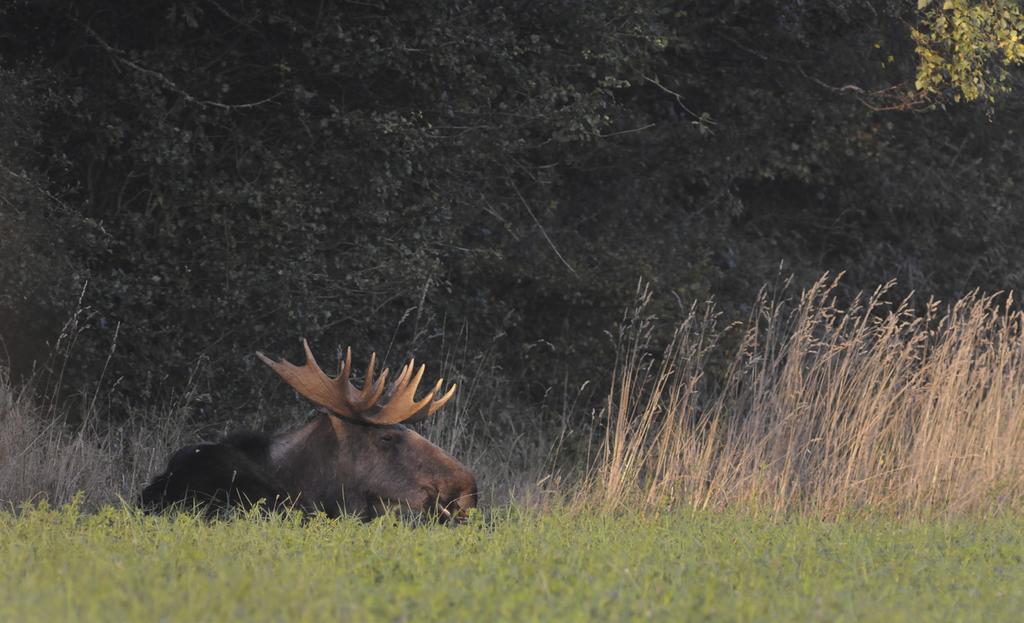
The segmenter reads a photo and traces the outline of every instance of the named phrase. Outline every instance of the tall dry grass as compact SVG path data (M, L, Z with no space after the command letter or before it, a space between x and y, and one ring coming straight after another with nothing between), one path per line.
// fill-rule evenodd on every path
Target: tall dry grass
M32 399L30 388L15 388L0 367L0 509L10 510L25 501L47 501L54 505L67 503L79 492L86 493L86 504L90 507L134 499L145 481L160 469L170 450L181 442L187 434L180 417L174 417L174 407L165 408L164 413L140 414L138 419L126 425L112 426L100 424L94 411L90 411L75 425L69 425L66 411L53 410L52 405L41 405Z
M612 391L607 398L607 427L600 454L576 500L609 508L624 506L655 508L685 505L697 508L744 507L780 513L802 512L827 517L868 509L906 515L991 511L1022 506L1024 499L1024 315L1005 300L973 293L947 307L932 301L918 314L905 302L887 303L891 283L841 309L835 304L836 281L824 277L794 300L760 296L733 360L714 385L704 378L705 364L723 333L712 305L692 309L679 325L669 347L658 359L649 354L647 338L653 322L642 315L649 294L641 292L641 304L624 323Z
M184 425L182 401L177 400L145 412L140 411L128 424L113 427L102 417L103 401L97 391L62 404L64 373L80 334L83 318L92 312L82 305L83 289L77 310L65 324L48 356L30 382L20 386L12 384L8 371L0 360L0 509L11 509L23 502L46 501L56 505L66 503L81 492L86 494L86 504L92 506L135 498L145 480L152 475L168 453L191 429ZM99 387L108 368L105 364L96 381ZM116 347L118 330L114 330L111 355Z

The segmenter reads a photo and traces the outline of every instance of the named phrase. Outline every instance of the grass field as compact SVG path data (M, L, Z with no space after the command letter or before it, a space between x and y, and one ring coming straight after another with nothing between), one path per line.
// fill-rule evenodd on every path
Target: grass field
M109 507L97 513L82 513L74 507L0 515L0 621L378 621L682 620L777 621L1018 621L1024 608L1024 520L1019 518L963 519L930 522L863 519L826 522L802 518L781 521L755 518L749 514L675 511L664 515L635 516L550 510L542 512L502 510L459 527L417 526L385 519L366 525L347 520L254 519L208 523L187 515L159 519Z

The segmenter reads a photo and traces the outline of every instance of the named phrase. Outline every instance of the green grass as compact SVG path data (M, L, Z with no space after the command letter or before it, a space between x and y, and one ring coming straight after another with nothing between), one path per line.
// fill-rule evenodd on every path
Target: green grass
M112 507L89 515L72 506L57 510L40 508L0 515L0 621L104 620L137 621L271 620L308 621L435 620L439 621L544 620L571 621L646 619L674 621L713 620L980 621L1019 620L1024 608L1024 520L1009 517L972 521L924 522L864 519L827 523L806 519L773 522L743 515L681 512L650 518L564 512L502 511L459 527L418 526L383 519L366 525L346 520L280 518L206 522L188 515L152 518Z

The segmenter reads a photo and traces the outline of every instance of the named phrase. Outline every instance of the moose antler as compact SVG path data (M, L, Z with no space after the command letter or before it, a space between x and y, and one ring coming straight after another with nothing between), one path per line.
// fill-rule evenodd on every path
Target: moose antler
M414 360L403 366L398 376L385 393L384 389L389 370L385 368L378 379L374 382L375 352L371 355L363 388L358 390L349 380L351 369L351 348L346 349L343 367L338 376L334 378L327 376L318 366L307 341L303 339L306 361L303 366L296 366L284 360L275 361L258 351L256 355L302 396L340 416L369 423L385 425L399 423L433 414L451 399L456 389L455 383L441 398L433 399L443 384L443 378L439 380L431 391L419 401L415 401L414 397L426 366L422 364L413 377Z

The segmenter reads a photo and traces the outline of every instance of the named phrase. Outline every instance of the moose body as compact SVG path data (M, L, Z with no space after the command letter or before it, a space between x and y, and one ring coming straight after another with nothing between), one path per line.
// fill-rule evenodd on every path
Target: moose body
M407 364L385 393L386 369L374 383L375 356L371 359L363 389L356 389L348 380L351 364L351 352L346 352L345 367L336 379L325 376L317 365L306 343L307 363L303 368L257 355L299 393L329 412L318 414L299 428L280 434L234 433L215 443L205 443L184 447L170 457L167 468L142 491L141 502L147 509L162 510L175 505L200 503L212 509L236 506L247 507L263 499L271 507L282 505L322 511L333 517L345 513L371 520L392 504L426 513L443 520L461 516L476 504L476 483L473 474L453 457L401 423L433 413L453 396L454 387L443 397L433 400L442 382L418 402L413 399L424 368L412 376L413 363Z

